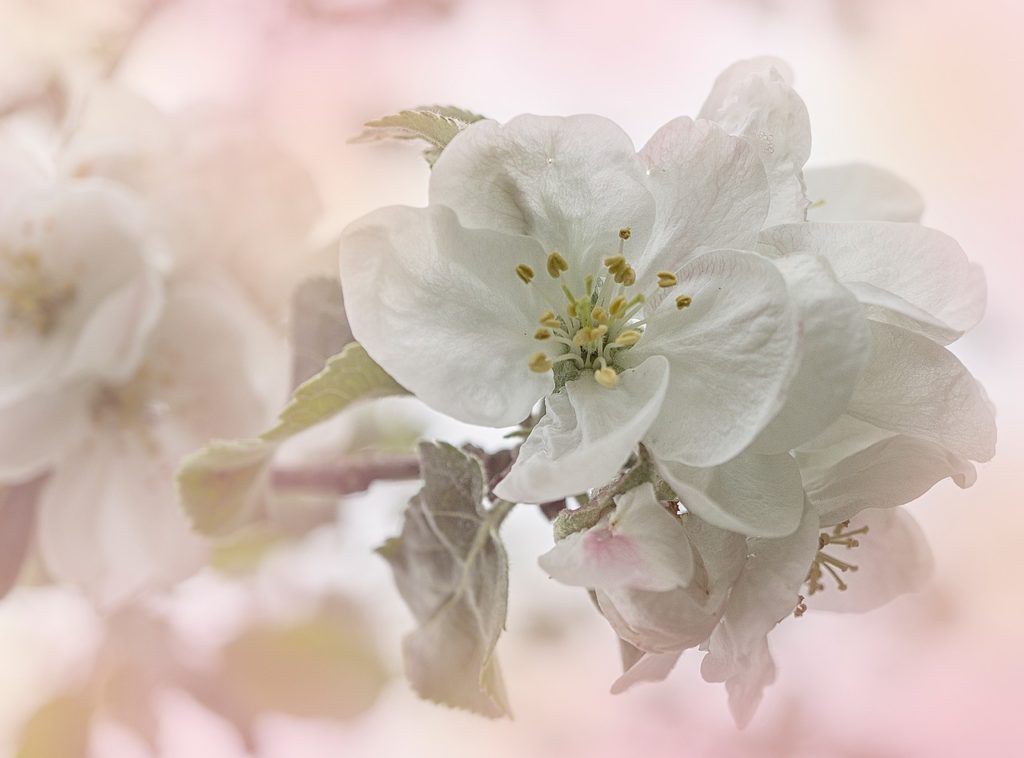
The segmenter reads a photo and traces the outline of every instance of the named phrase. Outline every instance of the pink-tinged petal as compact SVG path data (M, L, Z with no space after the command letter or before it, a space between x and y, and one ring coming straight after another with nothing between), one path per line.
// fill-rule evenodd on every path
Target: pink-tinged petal
M915 224L878 221L859 222L788 224L765 230L761 242L785 254L804 252L820 255L827 260L839 280L852 291L866 308L869 318L916 331L944 344L951 342L978 323L984 312L986 301L986 287L983 273L978 266L969 262L959 244L946 234Z
M0 407L0 482L16 482L41 474L58 462L70 446L89 433L87 402L91 393L89 386L75 385L54 390L42 390Z
M808 203L804 191L801 171L810 154L811 144L810 124L806 106L790 85L792 75L787 65L776 58L762 57L734 63L718 77L698 117L720 123L729 133L744 137L757 147L766 169L771 190L771 205L767 225L804 220Z
M655 460L658 472L680 498L685 508L713 526L750 536L781 537L792 534L800 524L804 508L804 492L798 466L789 454L764 455L745 453L717 467L699 469L667 461Z
M585 275L594 273L602 257L617 249L619 228L630 227L633 233L627 249L643 251L654 219L654 202L646 186L646 172L627 133L611 121L594 115L548 117L523 114L502 125L492 121L480 121L465 129L447 146L431 172L430 203L453 207L464 227L491 229L535 238L547 252L560 251L571 263L566 279L581 286Z
M617 386L611 389L600 386L589 372L567 383L564 390L547 397L544 416L521 447L516 461L508 476L494 489L498 497L515 502L546 502L581 493L609 482L637 449L638 443L661 411L669 381L668 363L662 356L652 356L638 367L621 372Z
M817 509L823 525L831 526L854 516L867 508L890 508L914 501L943 479L950 478L961 488L972 486L976 479L976 470L970 461L931 441L888 431L844 415L824 434L795 452L808 498Z
M788 290L797 308L799 319L799 367L787 389L785 405L752 444L751 449L761 453L782 453L793 449L816 436L844 412L867 361L870 347L870 331L855 297L836 280L827 263L815 256L793 255L775 261L787 284Z
M533 239L485 230L464 229L451 209L434 205L426 209L395 207L378 210L351 225L342 239L340 263L345 302L353 334L371 356L401 384L432 407L465 422L491 426L511 426L528 416L537 400L553 388L552 374L531 372L528 361L542 347L534 338L542 312L565 301L559 293L545 291L544 252ZM529 286L518 279L515 268L521 263L532 266L538 276Z
M700 251L726 248L753 249L767 214L769 202L767 179L756 149L748 141L728 134L717 124L682 117L674 120L659 129L639 153L648 170L648 183L656 203L656 218L651 240L637 268L640 280L644 281L660 270L674 271Z
M996 431L993 408L980 385L951 352L923 336L889 325L872 322L873 343L871 356L860 382L850 401L848 415L884 429L934 442L957 456L977 461L988 461L995 453Z
M742 570L732 587L722 618L707 641L707 654L702 662L701 671L706 681L722 681L727 683L734 715L741 726L749 720L760 699L761 690L774 679L774 668L768 653L766 637L777 623L792 613L799 600L798 592L804 582L818 548L819 522L813 507L807 504L799 528L791 536L779 539L752 539L747 542L748 557Z
M919 222L924 211L924 202L917 190L904 180L884 169L867 164L856 163L810 169L803 171L807 196L811 203L808 213L808 220L822 222L869 221Z
M809 609L845 612L865 612L879 607L904 594L921 590L931 576L933 565L932 554L925 537L916 521L903 508L871 509L863 511L852 518L842 532L857 532L866 527L868 532L856 536L857 546L849 549L839 546L825 546L824 551L858 568L854 573L848 572L843 576L848 589L841 591L826 582L825 590L809 596L805 601Z
M614 682L611 688L611 694L620 694L641 683L650 682L659 682L665 680L674 668L682 653L673 653L655 654L645 653Z
M43 476L15 484L0 484L0 600L4 597L16 582L21 572L25 559L29 555L34 533L38 498L45 480Z
M656 592L687 586L692 579L694 567L692 552L685 532L678 518L668 512L655 496L653 485L646 483L615 498L615 510L595 526L565 537L539 559L541 567L553 578L565 584L590 588L607 588L626 587Z
M671 370L665 410L645 438L645 443L657 458L700 467L714 466L733 458L750 444L783 405L785 390L796 369L798 342L796 315L783 279L772 262L756 254L737 251L715 251L702 255L678 271L678 283L647 317L648 323L642 340L619 360L639 362L654 354L667 357ZM693 300L689 307L679 311L674 298L685 294Z

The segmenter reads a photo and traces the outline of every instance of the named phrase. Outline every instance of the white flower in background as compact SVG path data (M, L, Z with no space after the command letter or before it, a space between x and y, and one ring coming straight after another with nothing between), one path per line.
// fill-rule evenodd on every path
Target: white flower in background
M545 414L522 447L518 461L496 492L508 500L537 502L572 495L610 480L642 441L655 459L697 467L723 463L748 447L779 409L798 357L797 323L784 278L769 260L752 252L768 211L769 189L762 164L753 146L710 123L681 118L664 126L638 154L618 126L595 116L549 118L522 116L503 126L487 121L471 125L446 148L432 171L429 208L386 208L356 222L345 234L341 254L342 285L354 335L386 370L428 404L466 422L503 427L527 418L538 399L545 399Z

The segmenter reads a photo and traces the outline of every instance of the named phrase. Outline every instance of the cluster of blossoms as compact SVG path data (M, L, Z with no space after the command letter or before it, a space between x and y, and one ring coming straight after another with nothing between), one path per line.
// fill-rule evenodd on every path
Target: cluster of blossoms
M870 608L916 586L928 567L928 553L911 518L897 509L948 476L963 488L974 482L973 461L989 460L996 444L993 411L983 390L946 346L975 325L985 309L985 280L953 239L918 224L923 207L916 192L886 172L862 165L803 172L811 147L807 113L780 61L761 59L735 64L719 78L698 119L678 118L663 126L639 151L618 126L598 116L518 117L503 125L484 119L468 125L444 147L432 170L427 208L387 207L357 221L344 233L340 277L353 334L373 359L423 402L466 423L497 427L521 425L525 440L492 494L503 502L563 505L555 522L556 544L539 562L555 580L590 590L609 625L637 653L616 688L665 676L686 648L705 651L702 672L709 681L725 682L737 721L746 723L775 673L766 636L782 619L814 607Z
M18 112L0 124L0 489L32 488L38 495L34 543L49 577L81 586L103 606L119 605L143 589L184 578L203 564L204 547L179 506L173 478L181 458L213 437L252 434L266 423L286 390L280 368L286 365L281 310L291 291L285 271L265 272L267 262L301 258L301 246L320 210L308 177L255 129L227 113L165 114L130 92L105 83L57 116L45 107Z

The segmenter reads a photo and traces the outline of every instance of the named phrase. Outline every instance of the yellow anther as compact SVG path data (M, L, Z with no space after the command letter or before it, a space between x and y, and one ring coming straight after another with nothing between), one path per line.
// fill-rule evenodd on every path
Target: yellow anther
M531 371L538 373L543 373L550 370L553 365L548 355L542 352L538 352L531 356L529 360L529 367Z
M544 340L549 339L552 335L551 331L545 328L541 328L536 331L534 335L534 339L540 340Z
M606 325L602 324L594 327L582 327L576 334L573 339L573 343L578 347L600 342L607 333L608 329Z
M620 295L613 300L609 307L610 314L614 317L619 317L625 312L628 306L627 300L624 296Z
M675 301L677 309L681 310L691 305L692 301L692 297L685 295L681 295L676 297Z
M626 267L626 258L622 255L607 256L603 261L604 265L611 273L615 274Z
M629 329L622 332L616 339L613 344L615 347L630 347L636 344L642 336L642 332L634 329Z
M591 318L598 323L607 325L609 320L608 313L598 305L591 313Z
M576 318L578 314L576 305L575 301L568 306L567 311L571 318Z
M561 327L561 323L552 310L547 310L540 317L539 322L541 325L549 328L556 329Z
M661 271L657 273L658 281L658 286L662 288L666 288L674 286L679 282L675 274L667 271Z
M623 273L622 284L626 287L632 286L636 281L636 275L635 270L631 267L627 267Z
M516 268L516 274L525 284L529 284L535 276L533 269L529 266L525 264L519 264Z
M628 240L631 235L631 230L628 226L619 230L619 235L620 239L624 240Z
M568 271L568 263L560 253L556 252L552 252L548 257L547 262L547 271L551 277L558 278L562 272Z
M594 372L594 379L602 386L608 389L612 389L617 385L619 378L617 372L609 365L599 369Z

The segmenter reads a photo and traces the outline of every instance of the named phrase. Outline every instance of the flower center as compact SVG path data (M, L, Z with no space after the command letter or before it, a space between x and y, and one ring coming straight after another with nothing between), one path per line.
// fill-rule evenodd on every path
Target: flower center
M578 294L565 284L561 286L566 302L552 307L541 314L534 338L551 347L530 356L528 363L530 370L540 373L554 370L558 387L587 370L601 386L611 389L617 385L621 368L615 362L620 353L633 347L642 337L647 322L639 316L645 302L643 293L630 294L637 281L636 273L625 257L624 251L631 234L629 227L620 229L618 254L604 258L602 270L584 278L584 292ZM546 269L549 276L556 279L569 270L569 264L559 252L551 252L547 258ZM667 271L657 272L657 285L662 288L674 287L678 282L676 275ZM528 264L518 264L516 274L523 283L529 285L536 274ZM682 310L691 304L690 296L680 295L675 300L677 309Z
M849 587L840 575L850 572L855 572L860 568L825 552L824 548L830 545L843 546L848 550L858 547L860 543L857 537L869 533L869 527L865 526L855 530L847 531L851 522L845 521L836 526L829 532L822 532L819 536L819 547L806 579L808 594L812 595L825 589L824 578L829 574L839 591L845 591ZM794 612L797 617L801 616L808 610L802 595L800 601Z
M1 336L11 337L18 331L28 330L40 336L46 336L55 328L61 313L75 299L76 289L72 282L55 278L45 269L38 253L30 250L18 253L2 250L0 254L0 301L5 311Z

